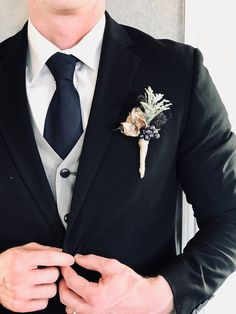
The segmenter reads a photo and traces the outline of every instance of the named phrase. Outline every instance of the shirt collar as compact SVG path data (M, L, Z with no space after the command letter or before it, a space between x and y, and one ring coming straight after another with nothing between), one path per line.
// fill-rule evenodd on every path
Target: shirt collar
M85 35L81 41L71 48L62 51L52 43L45 38L34 26L29 19L28 26L28 42L27 65L31 81L40 73L47 60L54 54L57 52L62 52L68 54L72 54L94 71L98 70L102 44L103 36L105 28L105 15L103 15L99 22L93 27L89 33Z

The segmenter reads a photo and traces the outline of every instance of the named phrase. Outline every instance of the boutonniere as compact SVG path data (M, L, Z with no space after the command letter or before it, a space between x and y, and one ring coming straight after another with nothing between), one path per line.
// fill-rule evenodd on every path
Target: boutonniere
M140 177L143 178L145 174L145 162L148 150L149 141L152 139L159 139L161 127L166 123L168 119L164 111L169 110L172 103L168 100L165 99L163 94L155 94L150 86L145 89L145 94L138 97L139 106L132 109L127 118L125 122L122 122L119 129L124 135L139 138L138 143L140 150L140 165L139 169Z

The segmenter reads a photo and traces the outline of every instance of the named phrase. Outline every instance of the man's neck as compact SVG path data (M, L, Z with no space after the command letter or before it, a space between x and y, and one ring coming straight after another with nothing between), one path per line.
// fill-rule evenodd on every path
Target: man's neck
M96 4L93 8L81 10L81 11L68 14L54 14L51 12L37 12L36 8L32 7L29 7L29 12L30 18L32 23L41 34L61 50L64 50L72 47L76 44L94 27L104 14L105 9L105 5L99 5L97 8Z

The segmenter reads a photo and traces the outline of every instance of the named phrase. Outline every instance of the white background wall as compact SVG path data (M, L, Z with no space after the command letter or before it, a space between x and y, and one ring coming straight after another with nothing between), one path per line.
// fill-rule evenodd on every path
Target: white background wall
M156 37L163 38L170 38L179 41L183 41L184 37L184 0L107 0L107 9L114 18L121 22L141 29ZM27 0L0 0L0 41L18 31L27 18Z
M115 18L122 23L126 24L131 25L144 31L156 37L161 38L168 38L180 41L184 41L184 0L107 0L107 8L110 13Z
M203 52L205 63L211 74L223 101L229 113L229 117L232 123L232 127L236 132L236 98L235 94L236 82L236 20L235 16L236 10L236 4L235 0L215 1L217 0L186 0L186 24L185 26L186 42L197 47Z
M236 131L236 98L235 94L236 82L236 18L235 20L236 5L235 0L227 0L223 1L211 0L186 0L185 31L186 42L199 48L203 53L206 65L209 70L224 103L228 111L233 130ZM215 297L207 305L202 314L236 314L236 273L234 273L217 292ZM184 235L186 241L188 236L191 237L194 231L193 220L189 206L186 203L186 209L184 212L184 216L189 228L184 227Z
M27 18L27 9L26 0L0 0L0 41L12 35L22 27Z

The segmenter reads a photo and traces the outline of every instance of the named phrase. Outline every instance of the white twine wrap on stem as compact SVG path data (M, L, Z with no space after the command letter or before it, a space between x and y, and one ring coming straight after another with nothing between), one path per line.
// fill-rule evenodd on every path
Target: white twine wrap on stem
M143 139L139 139L138 144L139 144L140 152L140 165L139 169L140 177L143 178L145 174L145 163L148 150L149 141L147 141Z

